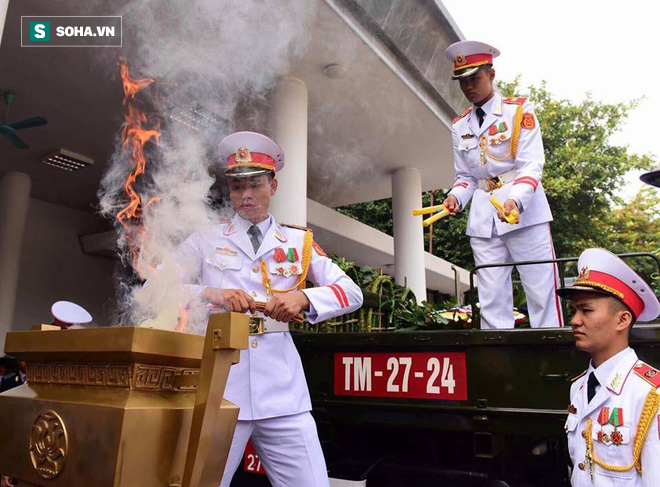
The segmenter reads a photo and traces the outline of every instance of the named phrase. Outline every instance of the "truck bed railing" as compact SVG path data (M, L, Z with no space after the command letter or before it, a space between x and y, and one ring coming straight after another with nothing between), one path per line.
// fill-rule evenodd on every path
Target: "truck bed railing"
M524 261L508 263L485 264L477 266L470 271L470 302L472 310L473 327L479 328L480 324L480 310L477 306L477 295L474 283L474 276L480 269L502 267L514 267L530 265L547 264L555 264L558 269L560 283L560 287L564 287L566 278L565 273L564 264L571 262L577 262L579 257L568 257L564 258L560 258L540 260ZM660 257L654 253L648 252L636 252L632 253L627 253L615 254L622 259L636 259L641 258L646 259L650 259L655 263L656 269L656 273L660 276ZM565 304L562 307L563 318L566 319L566 313Z

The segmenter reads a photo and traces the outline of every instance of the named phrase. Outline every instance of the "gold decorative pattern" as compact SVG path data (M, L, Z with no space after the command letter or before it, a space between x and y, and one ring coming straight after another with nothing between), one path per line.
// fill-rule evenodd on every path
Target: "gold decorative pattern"
M611 287L596 281L582 280L577 280L572 286L583 286L581 285L598 288L606 291L616 296L623 301L625 295L621 292Z
M250 162L246 163L236 163L228 167L227 170L228 171L235 169L237 167L242 167L259 168L273 171L274 170L274 166L266 164ZM241 173L244 174L249 174L247 173ZM257 172L254 173L257 174Z
M46 410L39 415L32 426L29 439L29 452L32 464L38 475L42 478L50 480L55 478L62 472L68 453L68 437L65 425L58 413L52 410Z
M490 64L488 60L482 60L484 61L480 61L468 64L465 64L456 68L455 69L455 70L459 70L459 69L463 70L467 70L467 69L476 67L488 64Z
M138 364L90 364L68 363L27 363L26 380L31 383L39 383L73 385L87 387L114 387L136 389L140 390L184 392L196 389L196 385L179 386L175 384L177 377L184 375L199 375L199 369L167 366Z

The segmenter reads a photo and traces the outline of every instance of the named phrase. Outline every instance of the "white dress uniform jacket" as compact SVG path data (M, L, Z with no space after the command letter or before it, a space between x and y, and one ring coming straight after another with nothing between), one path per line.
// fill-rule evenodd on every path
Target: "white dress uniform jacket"
M594 463L594 480L592 484L589 464L585 459L587 451L587 445L582 433L586 430L588 418L592 420L592 438L595 457L606 464L618 466L629 466L633 461L633 447L641 413L648 393L657 387L652 382L659 383L657 379L660 375L657 371L640 361L632 349L627 348L604 363L596 369L596 376L601 384L591 402L587 401L588 376L594 369L590 366L589 370L572 383L570 395L571 403L565 427L567 433L569 453L573 464L571 483L573 487L648 487L660 485L660 440L658 426L660 419L657 411L653 414L650 427L647 433L641 455L642 475L634 467L624 472L609 471ZM610 422L601 426L598 420L604 408L609 408L603 412L601 416L609 416L615 408L620 408L620 418L624 424L616 428L621 435L622 441L617 445L610 439L615 428Z
M298 282L302 266L304 230L276 224L270 215L271 223L256 255L246 230L252 224L236 215L232 220L208 226L194 233L180 246L175 257L193 294L199 295L205 287L244 290L258 301L267 301L272 297L267 295L262 281L261 260L266 262L273 289L288 289ZM311 402L300 357L288 332L273 332L251 337L248 349L241 351L240 362L231 367L224 398L240 406L239 420L257 420L311 411ZM361 306L363 297L360 288L335 264L314 247L307 277L316 287L303 290L311 303L307 316L310 322L314 323L356 310ZM276 262L275 255L276 248L282 248L285 254L292 248L297 250L298 262ZM289 270L284 276L278 266Z
M474 237L491 238L494 224L497 236L532 225L552 221L552 216L541 181L542 172L545 160L540 129L533 111L533 105L525 99L503 99L500 93L496 93L484 106L486 116L480 128L474 105L453 123L452 130L455 170L455 183L450 193L457 197L462 209L473 198L467 226L467 235ZM502 205L509 198L516 199L521 211L519 224L513 225L502 222L497 218L497 211L489 201L490 192L479 188L479 181L504 174L515 170L515 180L504 185L493 193ZM523 105L523 112L534 118L534 129L520 128L515 157L510 157L515 114L521 101ZM486 164L482 163L482 148L480 144L485 145L483 158ZM491 135L492 125L500 131Z

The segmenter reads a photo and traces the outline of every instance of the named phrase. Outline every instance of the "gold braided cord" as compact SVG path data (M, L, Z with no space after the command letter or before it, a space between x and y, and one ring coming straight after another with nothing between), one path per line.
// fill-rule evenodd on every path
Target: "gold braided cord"
M599 288L613 294L622 300L624 299L624 294L617 290L611 287L596 281L584 280L579 280L574 282L573 286L579 286L584 285L586 286Z
M304 289L312 254L313 233L309 230L307 230L303 239L302 262L302 273L298 282L295 286L287 289L274 289L272 286L271 280L268 274L267 266L265 260L261 260L262 282L265 289L268 294L275 293L286 293L298 289Z
M493 156L487 146L487 137L484 135L480 141L482 164L485 164L485 160L484 155L487 155L491 160L501 162L506 161L511 158L511 159L515 158L517 151L517 145L519 137L523 115L523 107L521 103L517 108L514 118L512 134L510 144L510 150L509 154L503 157L499 158Z
M635 467L640 474L642 473L641 456L643 445L649 429L657 411L660 400L660 395L655 388L648 393L638 423L637 431L635 436L633 452L633 460L631 464L626 466L618 466L604 463L596 457L593 447L592 428L592 420L588 419L585 433L585 438L587 445L587 458L607 471L624 472L629 470Z
M247 162L249 163L237 163L227 167L224 171L230 171L236 168L248 167L249 168L259 168L268 170L275 171L275 166L271 165L259 163Z
M462 65L455 68L454 67L454 71L458 71L484 65L486 64L490 64L489 61L485 60L486 61L480 61L473 63Z
M519 104L516 111L514 119L513 128L513 132L511 142L511 158L515 158L517 150L517 145L522 123L523 113L523 105Z

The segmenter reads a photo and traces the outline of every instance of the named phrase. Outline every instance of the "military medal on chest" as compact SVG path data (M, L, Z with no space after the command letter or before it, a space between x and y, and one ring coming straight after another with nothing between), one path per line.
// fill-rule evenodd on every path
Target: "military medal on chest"
M616 429L624 425L623 418L623 412L622 408L613 408L612 412L609 419L609 423L614 427L614 431L610 434L610 439L613 444L617 446L621 445L623 443L624 439L622 432Z
M302 268L299 262L299 255L297 249L294 247L288 248L287 252L283 248L279 247L274 250L273 258L277 263L271 263L270 268L271 275L272 274L288 277L292 275L300 275L302 272Z
M604 407L600 410L597 421L600 425L600 429L597 433L597 441L603 443L610 443L610 438L606 431L603 430L604 426L609 424L609 407Z
M507 125L505 121L504 121L499 124L494 124L489 127L488 133L492 136L497 134L506 132L508 129Z
M601 426L596 436L596 440L601 443L619 446L624 443L624 436L622 431L617 428L624 427L623 408L613 408L610 413L610 407L604 407L600 410L597 421Z
M283 248L282 247L278 247L274 249L274 260L279 263L286 261L286 255Z
M302 256L302 260L296 247L290 247L286 251L281 247L275 248L273 252L273 258L274 262L267 264L265 260L261 260L262 280L267 295L271 295L274 293L284 293L299 289L304 289L305 281L311 260L313 243L313 235L311 231L306 231L303 241ZM286 277L293 276L300 276L296 285L286 289L277 289L273 288L269 273Z

